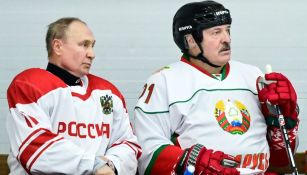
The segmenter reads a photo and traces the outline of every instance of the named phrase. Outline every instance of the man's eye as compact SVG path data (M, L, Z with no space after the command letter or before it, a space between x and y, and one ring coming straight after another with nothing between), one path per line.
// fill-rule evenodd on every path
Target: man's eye
M213 31L212 35L213 33L213 35L217 35L221 32L217 31Z
M89 47L90 46L90 42L84 42L83 45L85 47Z
M91 46L91 42L83 41L85 42L82 42L78 45L85 47L90 47Z

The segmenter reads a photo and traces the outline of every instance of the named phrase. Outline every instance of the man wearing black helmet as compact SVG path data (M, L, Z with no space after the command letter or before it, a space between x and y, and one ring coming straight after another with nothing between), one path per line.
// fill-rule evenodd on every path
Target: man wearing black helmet
M195 168L194 174L222 174L235 175L241 173L264 173L269 165L269 161L275 165L284 165L288 163L287 156L279 129L276 114L268 109L267 100L271 104L280 106L282 114L286 117L288 133L290 137L291 146L294 150L296 143L296 134L298 122L298 114L295 91L289 80L283 75L276 73L265 74L266 80L276 81L261 89L256 87L256 83L259 76L263 76L262 72L256 67L235 61L230 61L231 52L230 45L230 26L232 21L229 10L219 3L212 1L205 1L185 4L176 13L173 20L173 33L174 41L183 53L181 60L168 66L152 75L147 81L135 109L134 129L144 152L139 160L139 174L183 174L189 165ZM277 155L285 158L277 161Z

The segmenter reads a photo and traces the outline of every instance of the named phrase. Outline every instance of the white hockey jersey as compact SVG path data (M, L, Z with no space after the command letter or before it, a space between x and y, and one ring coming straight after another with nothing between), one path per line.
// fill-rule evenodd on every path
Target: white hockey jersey
M172 137L176 136L175 144L184 149L188 148L197 143L204 145L208 149L218 150L234 156L241 161L240 168L247 168L265 170L267 169L270 155L268 143L266 139L267 127L265 120L261 112L256 87L256 81L257 77L263 75L258 68L235 61L231 61L226 67L228 74L226 78L221 81L208 75L182 59L182 61L169 65L149 78L144 87L143 92L135 108L135 117L133 122L136 135L143 150L143 154L139 160L139 166L140 174L155 166L158 149L163 145L173 145Z
M68 86L58 77L51 73L42 69L34 68L24 71L15 77L8 89L7 96L11 115L7 117L7 127L11 148L8 160L8 164L10 168L10 173L15 175L28 174L91 174L94 166L94 160L96 156L106 156L113 162L119 174L135 174L137 166L137 157L141 155L141 151L136 138L132 131L125 105L124 98L117 88L108 81L90 74L81 78L82 86Z

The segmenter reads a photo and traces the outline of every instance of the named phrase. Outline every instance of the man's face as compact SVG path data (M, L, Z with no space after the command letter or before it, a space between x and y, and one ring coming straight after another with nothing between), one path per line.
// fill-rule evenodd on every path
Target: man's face
M95 43L95 39L90 29L84 24L80 22L76 21L72 23L71 23L67 31L66 32L66 39L63 39L62 52L61 56L60 65L59 66L63 68L72 74L78 77L80 77L86 74L88 74L94 58L95 56L93 48Z
M226 64L230 59L231 52L230 45L231 40L230 35L230 25L220 25L222 26L218 26L203 30L203 42L202 40L201 45L203 48L203 52L205 57L213 64L222 66Z

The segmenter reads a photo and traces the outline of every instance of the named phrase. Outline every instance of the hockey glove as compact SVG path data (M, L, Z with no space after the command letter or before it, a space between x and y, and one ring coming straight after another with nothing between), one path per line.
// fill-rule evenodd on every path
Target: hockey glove
M183 173L188 166L189 165L195 166L195 170L194 174L197 175L202 174L227 175L239 175L240 173L235 167L239 165L239 162L236 161L233 156L231 156L220 151L214 151L210 149L205 149L207 148L200 144L195 144L197 145L194 145L190 148L186 150L186 151L183 155L180 162L177 165L177 173L179 174L183 174Z
M283 137L282 131L277 127L269 127L268 132L268 141L270 149L270 165L277 167L287 166L289 163L288 155L286 149ZM289 139L290 145L292 152L295 152L295 148L296 148L298 140L297 139L297 134L298 126L297 124L294 128L290 129L287 130L288 137Z
M274 126L278 127L279 126L277 113L276 108L272 105L277 105L280 107L281 111L285 118L287 124L286 127L291 128L295 127L298 119L298 115L297 96L295 90L292 85L290 81L282 74L273 72L274 73L265 74L265 80L271 82L270 84L266 84L262 89L257 85L258 97L261 104L261 109L263 114L266 118L266 121L269 126ZM257 81L259 81L259 77L258 79Z

